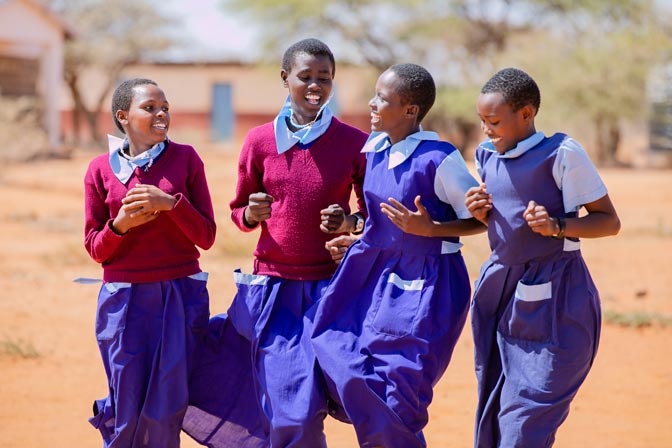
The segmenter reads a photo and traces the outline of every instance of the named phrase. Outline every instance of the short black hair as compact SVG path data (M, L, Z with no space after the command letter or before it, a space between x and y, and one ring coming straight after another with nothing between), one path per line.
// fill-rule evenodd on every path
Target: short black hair
M327 56L331 62L332 68L332 78L335 74L336 68L335 59L331 50L324 42L314 38L309 38L297 42L293 44L285 51L282 62L282 68L285 72L290 73L294 59L297 53L304 53L313 56Z
M436 87L432 76L424 67L414 64L406 63L392 65L387 71L394 72L399 80L399 85L397 91L404 104L411 104L419 106L418 122L422 121L433 105L436 97Z
M532 77L520 69L509 67L501 70L494 74L484 85L481 90L481 94L494 93L501 93L506 103L510 105L514 113L527 105L532 105L535 109L535 116L540 107L540 91L538 86Z
M116 126L121 132L125 134L125 131L116 117L116 111L120 110L129 111L133 96L133 89L138 86L150 84L152 85L159 86L156 82L150 79L142 78L134 78L123 81L119 84L112 95L112 116Z

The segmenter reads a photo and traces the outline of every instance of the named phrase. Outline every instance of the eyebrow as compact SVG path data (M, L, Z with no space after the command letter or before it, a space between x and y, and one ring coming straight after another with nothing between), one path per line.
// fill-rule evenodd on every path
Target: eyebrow
M169 104L169 101L167 100L164 101L160 100L156 100L152 98L148 98L138 103L141 105L149 103L152 103Z

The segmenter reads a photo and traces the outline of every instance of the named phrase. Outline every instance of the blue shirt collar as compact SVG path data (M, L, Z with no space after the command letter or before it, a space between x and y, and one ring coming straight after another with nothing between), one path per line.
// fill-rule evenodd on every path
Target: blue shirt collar
M496 154L501 158L516 158L520 156L529 150L537 145L543 140L544 136L543 132L539 131L527 138L521 141L513 148L507 151L503 154ZM487 141L482 142L480 146L489 151L498 152L489 140L485 140Z
M333 114L328 105L331 100L331 97L327 100L318 113L319 119L311 125L302 128L293 133L287 125L286 118L291 119L292 112L291 107L291 98L288 96L280 112L274 121L274 127L275 137L278 154L282 154L298 143L307 144L312 142L325 133L330 126Z
M128 141L108 134L108 140L109 160L111 168L116 177L124 184L127 183L136 167L145 167L146 172L152 166L153 162L163 151L166 145L166 141L158 143L142 153L134 157L127 157L122 154L122 150L128 147Z
M429 131L425 131L420 128L420 130L408 136L403 140L392 145L388 135L383 132L375 132L371 133L361 152L379 152L389 149L389 156L388 169L394 168L402 163L410 157L421 142L426 140L433 141L439 140L439 135L435 132Z

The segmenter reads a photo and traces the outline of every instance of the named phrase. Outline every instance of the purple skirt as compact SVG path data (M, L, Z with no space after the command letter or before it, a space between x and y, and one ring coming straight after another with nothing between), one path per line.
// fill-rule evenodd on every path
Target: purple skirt
M165 282L131 284L127 283L104 283L99 294L96 324L96 336L108 380L109 396L94 403L94 415L89 422L101 432L105 447L133 448L137 447L160 448L179 447L182 427L197 441L212 447L259 447L264 445L249 440L262 440L251 433L260 420L254 416L240 414L235 408L239 396L245 392L245 382L233 385L229 377L212 379L209 372L222 373L224 369L211 369L212 364L231 364L233 373L241 370L237 359L250 359L238 354L244 350L245 342L221 319L209 321L209 301L206 272ZM220 421L216 432L210 415L213 410L227 418L225 424ZM211 409L212 397L219 403L227 403L231 409ZM231 351L222 350L226 345Z
M425 446L422 430L428 421L427 409L432 399L433 388L447 367L466 320L470 295L470 287L466 268L460 253L446 254L410 254L374 247L361 240L351 247L317 307L312 344L325 378L330 396L342 410L332 408L333 416L352 422L361 446L378 446L406 448Z
M579 252L575 250L547 260L514 265L504 265L487 261L482 268L474 295L471 311L479 401L476 413L475 447L523 446L546 447L552 446L558 428L568 415L571 402L589 372L597 351L600 332L600 306L598 293Z
M272 446L287 447L326 447L323 422L327 414L327 404L324 382L316 362L309 338L311 330L315 304L328 284L328 280L290 280L277 277L243 274L237 270L234 275L238 291L229 310L230 320L240 334L250 341L253 370L258 402L263 411L269 435L269 442Z

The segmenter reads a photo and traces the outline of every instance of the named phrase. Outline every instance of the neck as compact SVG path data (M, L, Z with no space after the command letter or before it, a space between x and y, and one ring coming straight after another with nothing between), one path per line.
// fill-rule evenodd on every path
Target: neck
M129 140L128 152L126 153L132 157L135 157L141 154L149 149L153 146L141 145L136 145L134 144Z
M415 125L414 127L403 132L401 134L393 135L389 133L388 134L391 144L395 144L405 139L409 136L419 131L420 130L420 126L419 125Z
M315 117L309 118L299 117L292 112L288 120L288 124L293 133L299 130L309 126L315 123L318 119L320 115L319 112Z

